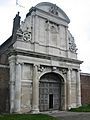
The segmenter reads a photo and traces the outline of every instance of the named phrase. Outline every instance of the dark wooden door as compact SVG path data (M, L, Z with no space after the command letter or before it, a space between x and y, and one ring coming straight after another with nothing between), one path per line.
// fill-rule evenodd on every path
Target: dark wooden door
M53 94L49 94L49 109L53 109Z
M59 110L60 108L61 103L60 105L61 102L61 90L60 79L58 78L59 77L53 74L46 74L48 75L44 75L40 80L39 89L39 105L40 111L47 111L52 109L53 110Z

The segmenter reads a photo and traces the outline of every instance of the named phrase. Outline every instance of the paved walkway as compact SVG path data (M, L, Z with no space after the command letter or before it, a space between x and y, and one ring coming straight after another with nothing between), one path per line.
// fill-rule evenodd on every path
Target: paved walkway
M48 114L58 118L62 118L62 120L90 120L90 112L69 112L62 111L58 112L54 112L48 113Z

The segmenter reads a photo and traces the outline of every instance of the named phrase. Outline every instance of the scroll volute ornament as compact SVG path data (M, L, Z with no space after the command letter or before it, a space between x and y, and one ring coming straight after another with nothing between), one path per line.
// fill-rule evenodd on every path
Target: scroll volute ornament
M24 31L21 30L23 29L19 28L16 33L17 37L17 39L21 39L28 42L29 41L31 41L32 37L31 32L29 32L28 28Z

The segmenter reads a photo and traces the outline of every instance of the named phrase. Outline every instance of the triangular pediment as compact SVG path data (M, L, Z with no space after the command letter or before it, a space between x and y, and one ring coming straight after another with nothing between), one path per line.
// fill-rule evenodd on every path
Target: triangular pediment
M55 4L53 4L49 2L42 2L38 4L37 3L36 8L37 8L49 13L58 17L68 22L69 24L70 20L64 11Z

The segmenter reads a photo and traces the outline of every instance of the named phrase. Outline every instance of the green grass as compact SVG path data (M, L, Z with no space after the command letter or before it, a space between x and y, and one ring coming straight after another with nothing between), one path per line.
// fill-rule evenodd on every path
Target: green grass
M85 104L77 108L72 108L68 111L77 112L90 112L90 104Z
M0 114L0 120L59 120L56 118L48 115L42 114Z

